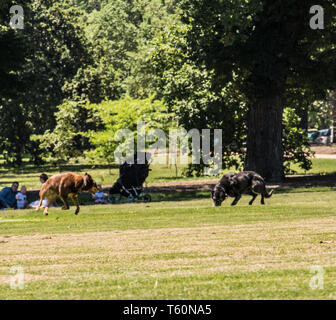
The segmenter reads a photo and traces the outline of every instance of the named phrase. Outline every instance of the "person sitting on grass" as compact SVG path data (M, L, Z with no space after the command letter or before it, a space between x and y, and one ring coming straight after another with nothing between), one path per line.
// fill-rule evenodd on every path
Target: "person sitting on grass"
M1 190L0 195L0 208L5 209L13 208L16 209L17 207L17 203L16 196L19 184L18 182L13 182L11 187L6 187Z
M27 196L26 194L27 190L25 186L22 186L20 192L19 192L16 194L17 206L18 209L26 209L28 206Z
M99 192L96 192L94 196L95 204L106 204L107 202L107 197L105 193L103 192L102 187L101 185L96 186L98 187Z
M43 185L48 179L48 178L47 174L43 173L40 176L40 181L42 184ZM29 208L36 208L38 206L39 202L39 200L37 200L29 204ZM48 206L48 199L46 198L44 199L43 199L41 207L45 207ZM49 207L53 207L54 205L55 204L50 204Z

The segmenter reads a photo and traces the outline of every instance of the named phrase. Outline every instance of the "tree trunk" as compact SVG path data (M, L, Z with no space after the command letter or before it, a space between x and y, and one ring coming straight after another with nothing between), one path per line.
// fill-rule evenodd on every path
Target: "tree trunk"
M308 129L308 109L306 108L301 108L297 110L296 113L300 118L301 119L298 127L307 131Z
M283 158L282 133L282 119L283 109L280 96L275 95L261 99L254 104L250 106L248 118L247 152L245 162L245 170L250 170L258 173L267 181L281 181L284 179Z
M334 91L332 92L331 92L329 96L329 100L332 106L332 117L331 138L331 142L332 144L336 143L336 92Z

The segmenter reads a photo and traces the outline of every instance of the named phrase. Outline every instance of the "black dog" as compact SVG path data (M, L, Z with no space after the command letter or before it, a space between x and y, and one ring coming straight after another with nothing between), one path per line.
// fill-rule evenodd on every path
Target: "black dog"
M268 198L272 196L273 190L267 193L264 180L260 175L255 172L251 171L244 171L237 173L229 173L224 175L217 184L212 192L213 206L220 206L225 199L230 196L235 198L231 205L236 205L240 199L243 194L247 194L252 196L253 198L249 201L249 205L252 205L254 201L258 194L261 194L261 204L264 204L264 198Z

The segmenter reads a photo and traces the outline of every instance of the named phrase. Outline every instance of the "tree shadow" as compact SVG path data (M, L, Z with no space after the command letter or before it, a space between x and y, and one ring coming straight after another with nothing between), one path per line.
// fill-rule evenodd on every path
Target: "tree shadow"
M325 174L304 175L300 175L286 176L285 181L281 184L282 186L299 187L306 187L323 186L332 187L336 186L336 171L335 173Z

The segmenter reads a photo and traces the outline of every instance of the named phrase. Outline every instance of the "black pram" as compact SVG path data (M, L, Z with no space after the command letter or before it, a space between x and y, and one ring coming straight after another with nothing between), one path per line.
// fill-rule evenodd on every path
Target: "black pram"
M120 195L128 198L129 202L139 201L150 202L152 197L148 194L144 193L143 184L148 176L150 170L149 165L150 153L135 153L133 161L127 160L120 166L119 171L119 178L109 191L110 195L115 194L120 194Z

